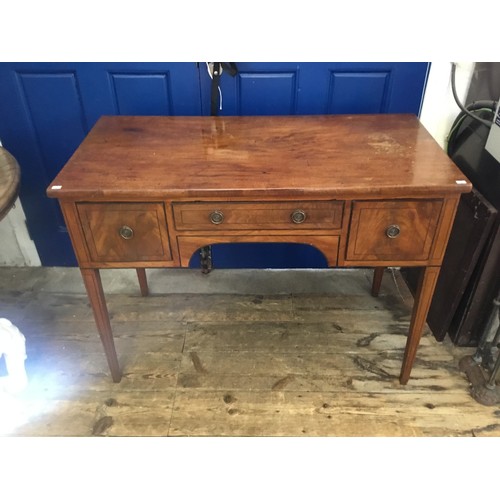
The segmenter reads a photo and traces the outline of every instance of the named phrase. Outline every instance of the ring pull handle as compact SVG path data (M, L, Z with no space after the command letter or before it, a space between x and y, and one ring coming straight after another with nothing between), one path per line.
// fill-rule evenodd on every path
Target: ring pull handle
M118 230L119 234L123 239L127 240L131 239L134 235L134 232L132 228L126 225L124 225Z
M296 224L300 224L304 222L307 218L306 213L302 210L297 209L296 211L295 209L291 215L291 218L292 222Z
M209 217L212 224L218 225L221 224L224 220L224 214L220 211L216 210L216 211L211 212Z
M395 224L394 224L387 226L386 233L387 237L392 239L397 238L400 234L401 230L399 226Z

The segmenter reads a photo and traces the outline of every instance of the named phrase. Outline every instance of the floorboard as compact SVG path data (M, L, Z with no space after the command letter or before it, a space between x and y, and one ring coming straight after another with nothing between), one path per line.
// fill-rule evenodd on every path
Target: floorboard
M123 377L121 384L112 383L104 355L77 269L53 268L0 268L0 291L1 315L15 323L26 337L29 387L16 397L1 392L2 413L0 435L9 436L500 436L500 408L480 405L470 395L468 381L458 369L458 359L474 350L453 346L449 339L438 344L426 328L408 386L400 386L398 379L413 299L398 273L387 270L379 298L370 296L372 270L290 272L254 271L214 271L207 276L189 271L184 275L177 270L148 270L152 296L141 297L138 285L125 270L121 280L106 270L103 279Z

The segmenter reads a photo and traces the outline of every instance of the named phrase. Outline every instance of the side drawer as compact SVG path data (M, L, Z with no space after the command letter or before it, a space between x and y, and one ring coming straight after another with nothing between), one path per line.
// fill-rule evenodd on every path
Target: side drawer
M231 202L215 203L207 202L173 203L173 209L176 230L248 230L271 229L340 229L342 220L343 202L337 201L293 201L291 202L264 202L260 203L248 202Z
M354 202L352 208L352 214L347 247L346 260L351 261L424 261L428 259L436 231L443 202L439 200L420 200L418 201L362 201Z
M164 208L163 203L78 203L77 208L81 222L87 246L92 260L96 262L129 262L152 261L167 261L172 260Z

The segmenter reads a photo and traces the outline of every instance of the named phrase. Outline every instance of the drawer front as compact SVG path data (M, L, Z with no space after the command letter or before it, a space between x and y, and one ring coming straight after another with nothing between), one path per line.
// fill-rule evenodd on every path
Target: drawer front
M347 250L347 260L358 261L426 261L429 257L441 210L442 200L425 200L423 201L362 201L353 203L351 223L349 234Z
M198 202L173 204L173 210L176 230L248 230L271 229L340 229L342 218L343 202L327 201L296 201L298 202L248 203L212 203Z
M337 265L338 250L340 236L336 235L312 234L294 233L296 234L285 234L282 233L274 235L270 234L265 237L252 235L224 235L220 234L212 235L182 236L177 236L181 266L188 267L191 258L194 253L202 247L209 245L236 243L291 243L308 244L313 246L317 249L322 252L325 257L329 267L333 267Z
M100 262L124 262L161 261L172 260L168 236L166 219L163 204L159 203L79 203L77 207L89 252L93 261Z

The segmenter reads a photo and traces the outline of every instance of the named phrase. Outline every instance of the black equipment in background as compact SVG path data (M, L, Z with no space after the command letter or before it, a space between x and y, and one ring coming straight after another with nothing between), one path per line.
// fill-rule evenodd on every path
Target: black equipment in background
M217 116L220 108L221 108L221 102L222 98L219 84L223 70L233 77L237 74L238 70L234 62L207 62L209 74L212 80L211 89L211 116Z

